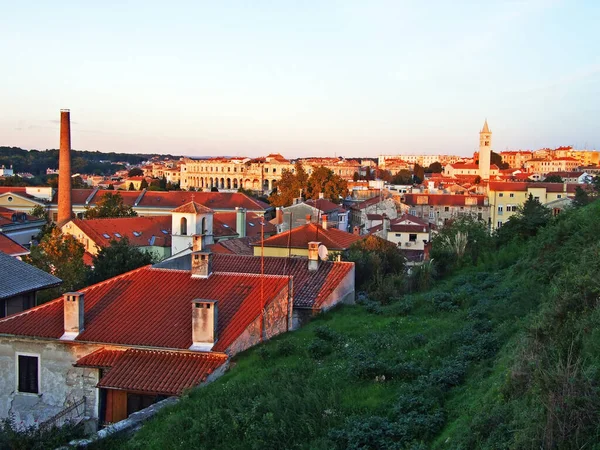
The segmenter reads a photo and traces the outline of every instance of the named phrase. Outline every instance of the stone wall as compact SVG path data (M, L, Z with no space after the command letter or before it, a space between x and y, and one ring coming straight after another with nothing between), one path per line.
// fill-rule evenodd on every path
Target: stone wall
M98 389L95 387L99 380L99 369L73 367L74 363L83 356L97 350L101 346L66 343L58 341L2 337L0 341L0 370L2 374L0 378L0 418L5 418L12 414L19 426L36 425L48 419L84 396L86 397L85 416L97 419ZM39 356L40 360L39 380L40 390L39 394L17 393L17 353L25 353Z

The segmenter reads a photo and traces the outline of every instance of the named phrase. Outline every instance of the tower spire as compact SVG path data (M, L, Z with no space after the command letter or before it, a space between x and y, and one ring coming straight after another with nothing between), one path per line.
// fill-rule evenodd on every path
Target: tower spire
M481 133L491 133L491 131L489 129L487 121L487 119L486 117Z

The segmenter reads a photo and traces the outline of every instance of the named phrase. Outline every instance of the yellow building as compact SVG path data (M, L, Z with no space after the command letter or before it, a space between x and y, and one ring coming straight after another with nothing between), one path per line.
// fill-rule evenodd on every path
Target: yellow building
M517 182L490 182L488 189L488 197L490 208L490 221L492 229L500 228L517 211L517 207L523 205L530 195L535 199L539 200L541 204L545 205L558 200L574 196L575 190L578 184L556 183L539 183Z

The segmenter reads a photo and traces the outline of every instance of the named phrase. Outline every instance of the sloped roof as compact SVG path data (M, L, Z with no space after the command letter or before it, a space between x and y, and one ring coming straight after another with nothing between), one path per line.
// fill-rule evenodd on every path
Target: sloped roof
M220 253L242 255L247 255L251 256L254 254L252 246L250 244L254 242L260 241L260 236L258 235L256 236L247 236L243 238L228 239L212 245L208 248L214 253Z
M308 249L308 242L316 241L320 242L330 250L344 250L354 243L364 238L361 236L353 234L334 228L323 229L321 225L313 223L309 223L271 237L263 241L264 247L288 247L288 245L294 248L304 248ZM261 242L256 242L253 246L259 246Z
M173 213L180 213L201 214L211 214L214 212L210 209L194 201L189 202L170 211Z
M125 349L119 350L110 350L103 348L101 348L81 358L76 362L75 367L82 367L107 368L112 367L121 356L125 353Z
M481 132L484 133L490 133L489 127L487 121L487 119L485 119L484 125Z
M171 231L172 225L170 216L144 216L142 217L107 218L93 219L75 219L70 222L76 226L92 240L98 247L105 247L109 246L111 240L119 240L126 236L131 246L140 247L146 246L171 247ZM64 226L68 228L69 222Z
M250 211L246 211L246 236L260 236L261 232L261 226L260 224L263 219L262 216ZM236 212L218 212L213 217L213 228L216 221L220 222L221 226L226 225L233 233L231 234L236 234ZM277 232L276 226L268 221L265 221L264 226L264 231L265 235L271 235Z
M20 260L4 253L0 252L0 283L0 300L29 292L43 289L55 286L61 283L62 280Z
M341 206L334 203L327 199L317 199L316 200L312 199L307 200L303 203L305 203L316 208L324 213L334 212L336 211L341 212L345 212L345 209Z
M199 384L217 368L226 362L228 356L222 353L196 352L186 352L134 349L128 349L114 363L110 371L100 379L97 387L145 392L162 395L181 395L184 390Z
M192 322L191 307L193 298L218 300L218 340L212 351L225 351L246 327L259 315L261 295L261 277L250 274L213 274L207 279L191 277L189 271L159 269L146 266L81 290L85 295L85 329L75 341L175 349L188 349L192 344ZM64 334L63 299L59 298L21 313L0 320L0 333L58 339ZM264 297L267 303L287 286L287 277L264 276Z
M404 194L404 203L412 206L421 204L417 202L418 197L427 197L427 203L423 203L426 205L451 206L484 206L486 197L485 195L463 195L441 194L431 194L422 193L418 194ZM476 205L466 205L466 198L472 199L476 199Z
M29 250L19 244L4 234L0 232L0 253L3 253L13 257L26 255L30 253Z
M0 206L0 226L7 225L17 224L21 224L29 222L42 222L43 220L29 214L17 211L4 207ZM15 218L16 222L12 219Z

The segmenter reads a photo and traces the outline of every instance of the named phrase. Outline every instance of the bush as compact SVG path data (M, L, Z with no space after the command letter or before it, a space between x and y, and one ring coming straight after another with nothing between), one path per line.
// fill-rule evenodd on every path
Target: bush
M431 297L431 301L434 307L437 311L446 312L452 312L458 310L458 306L455 301L455 300L451 294L446 292L440 292L435 294Z
M309 345L307 349L308 353L312 359L320 359L329 354L333 351L333 347L330 342L324 340L319 338L315 338Z
M71 440L84 437L83 428L82 424L77 425L68 423L59 428L55 427L45 429L41 429L35 426L25 427L18 427L13 416L5 419L0 422L0 449L23 450L42 450L56 448L66 444Z

